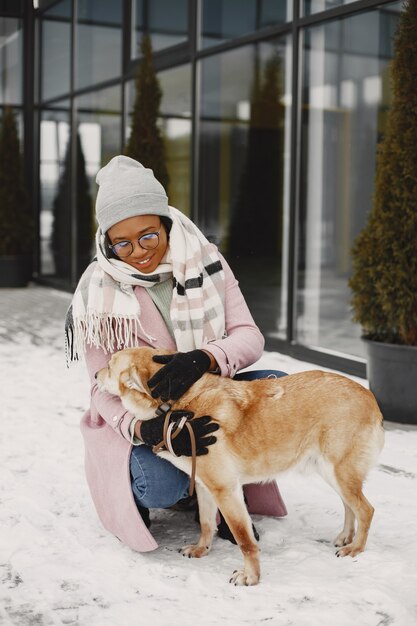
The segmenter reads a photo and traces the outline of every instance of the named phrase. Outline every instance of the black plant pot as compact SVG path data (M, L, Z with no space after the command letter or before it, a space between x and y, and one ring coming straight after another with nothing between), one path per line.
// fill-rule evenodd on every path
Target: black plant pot
M23 287L27 285L32 275L32 261L31 257L25 256L0 256L0 288L4 288Z
M411 424L417 424L417 347L392 344L372 341L365 339L368 353L367 375L370 387L376 398L385 420Z

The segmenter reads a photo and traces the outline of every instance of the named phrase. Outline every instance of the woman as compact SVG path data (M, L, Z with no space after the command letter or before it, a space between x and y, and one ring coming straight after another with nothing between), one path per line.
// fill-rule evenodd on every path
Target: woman
M154 358L164 365L149 382L153 397L163 400L178 400L187 389L206 372L235 378L238 371L256 361L262 354L264 340L253 320L229 266L217 250L188 218L169 205L163 186L155 178L152 171L129 157L117 156L98 172L96 180L99 186L96 204L96 215L99 226L96 237L97 256L81 277L66 319L67 355L71 361L84 352L91 383L91 407L82 418L81 429L84 437L86 474L92 497L103 526L132 548L142 552L158 547L149 530L149 508L168 508L188 495L189 477L169 463L153 454L151 445L163 438L161 417L143 422L124 409L120 399L98 389L93 375L107 364L113 352L128 346L145 345L177 351L173 356ZM287 511L274 484L245 487L249 511L284 516ZM214 433L218 427L209 416L198 416L192 422L197 440L198 454L206 454L216 440ZM190 454L190 445L184 429L184 436L175 438L177 454ZM220 532L227 535L227 528L223 522ZM269 374L250 372L251 377Z

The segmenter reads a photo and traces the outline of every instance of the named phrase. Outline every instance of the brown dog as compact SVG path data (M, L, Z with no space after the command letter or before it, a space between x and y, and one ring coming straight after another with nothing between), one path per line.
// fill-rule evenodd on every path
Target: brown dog
M320 371L308 371L279 378L242 382L206 373L172 408L191 410L196 416L209 415L222 426L216 433L217 442L209 448L209 455L197 457L196 486L200 516L201 534L197 544L183 547L182 554L191 557L201 557L209 552L216 527L217 507L221 510L244 556L244 569L234 572L230 581L238 585L253 585L258 583L260 575L259 550L253 534L251 521L244 503L242 485L272 479L281 472L300 465L318 472L336 491L342 499L345 510L344 527L333 543L338 547L337 556L355 555L364 550L374 510L362 493L362 484L369 470L375 464L384 442L381 413L371 392L344 376ZM154 350L145 347L125 349L113 355L108 367L98 371L97 378L100 388L120 397L124 406L143 420L152 419L160 402L151 397L147 382L161 366L153 361ZM175 457L167 451L157 453L190 475L192 460L188 457Z

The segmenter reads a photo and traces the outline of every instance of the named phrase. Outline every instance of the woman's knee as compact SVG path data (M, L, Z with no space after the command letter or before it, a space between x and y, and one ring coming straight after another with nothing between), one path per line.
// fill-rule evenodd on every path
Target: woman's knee
M166 508L174 504L187 495L189 486L189 477L166 460L156 456L147 446L138 446L133 449L131 455L130 466L132 481L132 490L137 501L142 506L148 508Z

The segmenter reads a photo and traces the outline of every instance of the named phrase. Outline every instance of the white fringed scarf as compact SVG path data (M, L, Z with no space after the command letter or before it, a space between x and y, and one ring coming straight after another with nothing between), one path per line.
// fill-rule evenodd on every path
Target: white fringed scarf
M142 328L140 306L134 292L136 286L150 287L172 277L174 286L170 312L177 349L182 352L198 348L211 340L220 339L225 336L225 324L224 301L225 283L224 272L216 249L187 217L175 208L169 207L172 226L169 236L169 248L164 260L152 274L144 274L121 260L107 258L104 234L98 229L96 236L97 259L90 264L80 279L67 313L65 326L67 363L77 360L87 345L102 348L106 353L139 345L139 332L151 343L157 340L152 335L152 329Z

